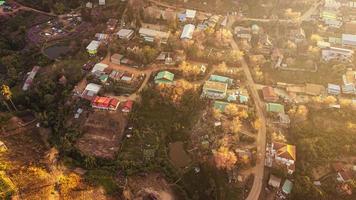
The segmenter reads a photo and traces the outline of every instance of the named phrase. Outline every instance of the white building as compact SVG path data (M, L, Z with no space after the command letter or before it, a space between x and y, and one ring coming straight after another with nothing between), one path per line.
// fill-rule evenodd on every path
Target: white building
M86 99L91 100L98 94L102 86L97 84L91 83L89 83L86 87L82 94L81 95L82 97Z
M342 34L342 45L345 46L356 47L356 35L350 34Z
M108 66L107 64L99 63L97 63L93 68L91 72L94 74L98 74L96 73L100 74L104 73L104 71Z
M121 39L124 39L129 40L133 37L134 31L130 29L121 29L117 32L117 36Z
M144 28L140 28L139 32L140 36L144 38L144 40L148 42L152 42L159 38L160 42L166 44L169 37L169 32L165 32L152 29Z
M91 41L89 45L86 47L88 48L86 48L89 54L96 54L99 46L100 46L100 41L92 40L94 41Z
M196 10L194 10L186 9L185 16L187 18L193 20L195 18L196 14Z
M99 4L100 6L104 6L105 4L105 0L99 0Z
M354 51L349 49L339 48L333 47L329 47L331 48L322 49L322 60L327 61L327 62L332 60L336 60L344 62L351 62L353 57Z
M192 39L194 30L195 30L195 26L191 24L186 24L184 27L180 38L183 39Z

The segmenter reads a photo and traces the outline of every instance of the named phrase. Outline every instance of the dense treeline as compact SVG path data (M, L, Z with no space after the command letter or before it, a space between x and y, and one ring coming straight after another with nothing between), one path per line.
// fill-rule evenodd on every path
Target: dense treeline
M65 11L69 9L73 9L76 8L81 5L81 3L85 2L87 1L79 0L18 0L18 2L24 5L31 7L48 12L49 12L52 10L55 12L60 14Z

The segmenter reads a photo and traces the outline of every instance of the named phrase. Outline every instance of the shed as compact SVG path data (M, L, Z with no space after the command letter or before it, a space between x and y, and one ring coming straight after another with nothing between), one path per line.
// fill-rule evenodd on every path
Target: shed
M356 46L356 35L352 34L342 34L342 45L345 46Z
M192 39L194 30L195 30L195 25L191 24L186 24L184 27L180 38L183 39Z
M293 184L290 180L286 179L282 187L282 191L286 194L287 194L287 195L291 193L293 186Z
M226 83L230 85L233 84L233 79L232 79L228 77L216 75L214 75L214 74L210 76L209 81L213 81L217 82Z
M110 57L112 58L110 59L112 63L116 64L120 64L121 62L121 60L124 56L120 54L114 54Z
M268 184L269 185L276 188L279 188L281 183L281 178L280 178L276 176L271 174L269 179Z
M86 49L87 49L88 53L91 54L96 54L97 52L98 47L100 46L100 42L95 40L94 40L90 42Z
M266 105L266 109L268 112L281 113L285 113L284 106L280 104L276 103L267 103Z
M99 63L97 63L93 68L91 72L94 73L98 73L99 72L103 73L104 71L108 66L107 64Z
M194 19L196 15L196 10L186 9L185 15L187 17L185 18Z
M329 82L327 90L329 94L335 95L339 95L341 92L341 88L340 86L335 84L330 84Z
M134 33L134 31L130 29L121 29L117 32L117 36L121 39L127 39L127 40L131 39Z

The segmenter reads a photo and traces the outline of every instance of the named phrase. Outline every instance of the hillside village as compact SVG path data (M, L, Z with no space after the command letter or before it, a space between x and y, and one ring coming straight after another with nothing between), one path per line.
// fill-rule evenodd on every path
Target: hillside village
M350 0L265 1L209 1L129 0L125 1L105 0L51 2L20 0L0 0L0 26L5 32L0 34L0 63L2 92L0 144L0 197L6 199L155 199L159 200L194 199L356 199L356 118L356 60L354 55L356 47L356 1Z

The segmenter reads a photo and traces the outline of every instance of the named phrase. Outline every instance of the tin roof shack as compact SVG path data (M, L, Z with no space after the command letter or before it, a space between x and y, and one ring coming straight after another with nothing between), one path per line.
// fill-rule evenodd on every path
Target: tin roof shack
M350 49L340 48L335 47L332 47L328 48L322 49L322 60L328 62L334 60L344 62L351 62L353 58L354 51Z
M276 113L285 113L284 106L280 104L276 103L268 103L267 102L266 107L267 112Z
M193 38L193 34L195 29L195 25L191 24L186 24L183 29L182 33L180 37L182 39L189 40Z
M165 32L157 30L146 28L140 28L139 33L142 38L147 42L153 42L158 39L161 43L166 44L170 35L170 33L169 32Z
M268 184L269 185L275 188L279 188L281 184L281 178L280 178L276 176L271 174L269 179Z
M24 84L22 88L23 91L27 91L31 86L36 75L40 68L39 66L34 66L32 70L29 72Z
M110 60L112 63L120 65L121 64L121 60L122 60L124 56L120 54L113 54L110 59Z
M356 46L356 35L350 34L342 34L342 45L348 47L355 48Z
M201 95L202 97L206 97L212 99L222 99L226 98L227 92L228 83L224 83L212 81L206 81L203 87L203 90Z
M133 37L134 33L134 31L130 29L120 29L116 34L120 39L129 40Z
M95 97L99 92L100 91L102 86L92 83L89 83L86 87L82 94L81 95L82 98L86 99L91 101L91 100L95 98Z
M330 84L329 82L327 90L328 92L328 94L335 95L339 95L341 92L341 88L340 86L335 84Z
M97 51L100 45L100 41L92 40L94 41L91 41L89 45L88 45L86 49L87 49L87 51L90 55L94 55L97 54Z

